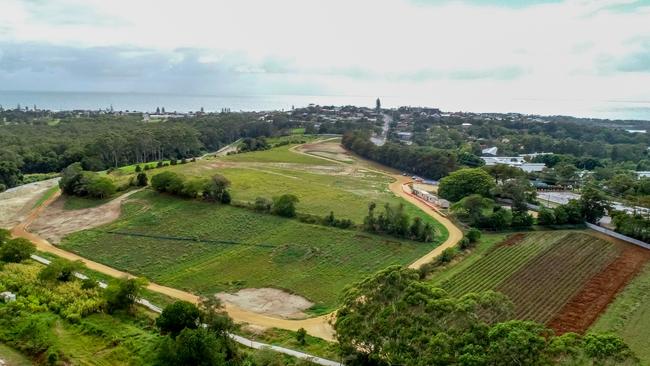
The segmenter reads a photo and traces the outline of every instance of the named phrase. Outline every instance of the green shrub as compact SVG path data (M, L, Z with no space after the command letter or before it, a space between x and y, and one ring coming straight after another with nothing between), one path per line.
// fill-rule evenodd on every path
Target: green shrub
M469 241L471 243L476 243L481 237L481 231L475 228L471 228L465 235L465 236Z
M34 244L30 241L26 239L22 238L16 238L9 240L5 241L0 248L0 261L16 263L19 263L29 258L35 252L36 248Z

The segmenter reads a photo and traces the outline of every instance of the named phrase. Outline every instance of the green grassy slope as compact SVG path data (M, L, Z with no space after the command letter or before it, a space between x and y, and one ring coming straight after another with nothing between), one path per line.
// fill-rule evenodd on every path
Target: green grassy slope
M345 286L392 264L408 264L436 246L446 236L439 236L437 243L420 243L372 235L352 230L345 230L301 223L295 220L257 213L244 209L195 201L190 201L146 191L133 196L143 201L125 204L123 216L119 220L100 229L75 233L64 240L61 246L84 256L136 274L143 275L158 283L206 294L245 287L261 287L268 286L287 289L314 301L321 311L332 309L336 305L338 296ZM150 237L111 234L104 231L115 231L153 236L165 236L177 238L173 240ZM217 243L213 241L234 241L242 244Z

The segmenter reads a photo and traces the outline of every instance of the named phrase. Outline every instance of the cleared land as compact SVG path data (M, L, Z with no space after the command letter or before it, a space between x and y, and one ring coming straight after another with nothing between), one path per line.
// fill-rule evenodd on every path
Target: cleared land
M57 185L58 179L50 179L52 180L41 181L24 185L10 189L0 194L0 228L9 229L16 225L24 219L35 205L42 203L41 198L53 187Z
M628 286L621 292L602 315L598 319L590 329L599 332L612 332L622 337L644 364L650 364L650 347L648 347L648 340L650 337L650 264L646 264L644 268L640 274L630 282Z
M609 242L583 232L563 231L564 232L549 231L514 235L482 252L480 257L442 281L435 279L444 275L444 271L431 279L454 295L461 295L466 293L491 289L506 294L515 304L515 316L520 319L528 319L548 324L559 332L575 331L582 332L588 328L616 294L634 276L637 266L633 263L643 263L649 259L649 255L633 246Z
M223 291L234 291L249 287L257 288L268 287L285 289L305 297L316 304L311 310L318 314L334 308L339 292L347 285L392 264L407 264L428 252L436 243L421 243L309 224L234 207L184 200L147 191L133 195L138 201L125 203L122 216L118 221L97 229L72 234L63 240L62 247L89 258L135 274L142 275L158 283L204 294L212 294ZM149 209L143 210L143 201Z

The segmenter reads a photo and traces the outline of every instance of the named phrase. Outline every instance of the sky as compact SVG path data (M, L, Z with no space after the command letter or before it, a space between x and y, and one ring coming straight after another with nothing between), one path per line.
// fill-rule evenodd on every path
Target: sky
M232 1L209 0L157 1L131 0L0 0L0 90L129 92L210 95L308 95L399 96L461 103L465 100L488 107L491 100L535 100L601 103L628 102L650 107L650 0L484 1L388 0L242 0Z

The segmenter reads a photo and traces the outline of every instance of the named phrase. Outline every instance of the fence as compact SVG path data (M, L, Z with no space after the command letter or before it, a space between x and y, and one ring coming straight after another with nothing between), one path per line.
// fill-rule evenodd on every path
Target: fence
M611 230L604 228L600 226L589 223L586 223L587 227L594 230L607 235L627 242L644 248L646 249L650 249L650 244L644 242L627 236L621 234Z

